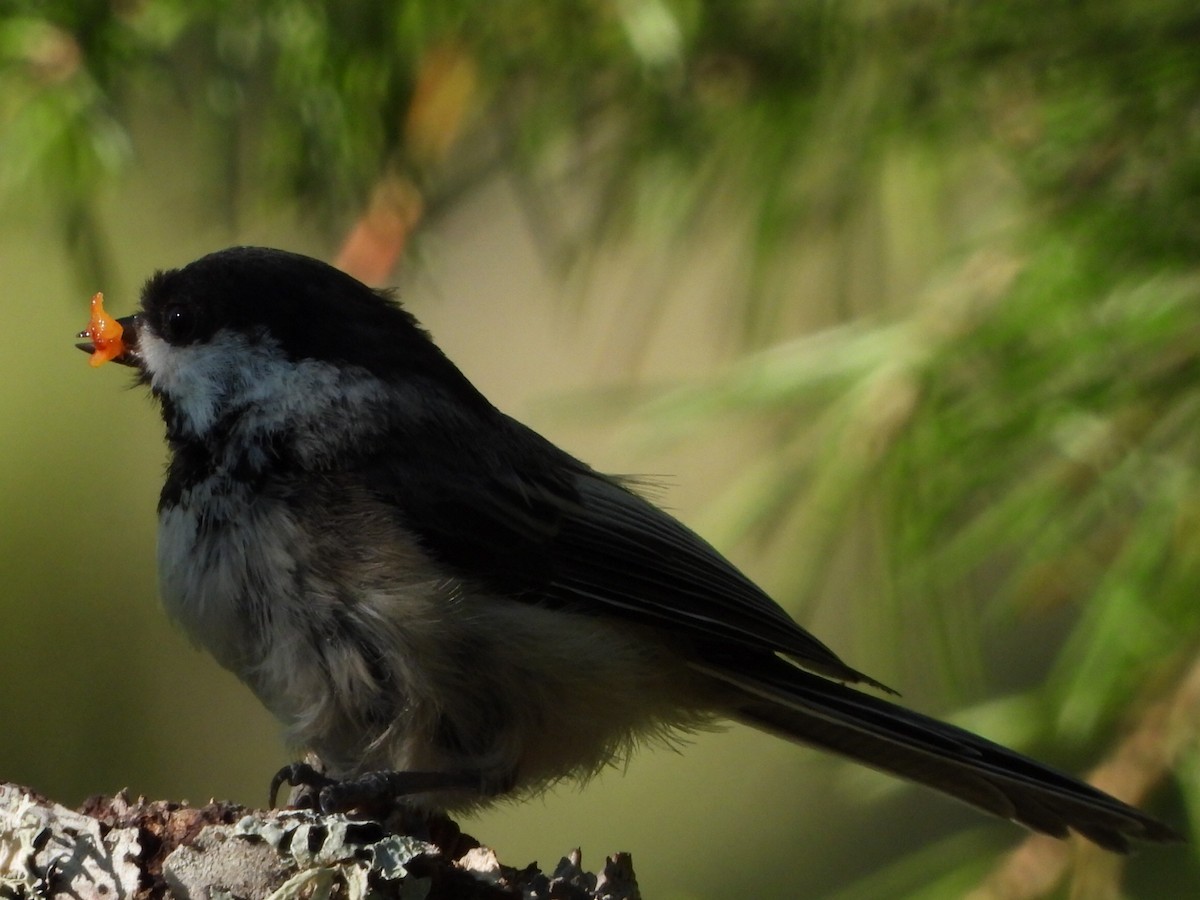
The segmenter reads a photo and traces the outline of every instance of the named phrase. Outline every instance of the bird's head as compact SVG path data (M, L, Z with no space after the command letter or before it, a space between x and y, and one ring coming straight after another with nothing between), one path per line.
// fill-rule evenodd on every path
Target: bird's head
M340 270L310 257L267 248L237 247L210 254L178 269L157 272L144 286L139 312L121 320L123 349L114 359L137 369L141 380L160 401L171 441L219 440L235 429L243 433L299 434L307 430L314 446L324 437L335 443L338 431L359 431L378 419L434 414L433 399L448 393L471 404L485 403L412 317L385 292L375 291Z

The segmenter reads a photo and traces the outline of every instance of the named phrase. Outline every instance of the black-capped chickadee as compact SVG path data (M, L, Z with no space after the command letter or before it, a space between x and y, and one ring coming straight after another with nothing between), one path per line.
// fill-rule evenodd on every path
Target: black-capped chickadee
M846 685L884 687L843 662L701 538L617 479L600 474L493 407L390 297L315 259L271 249L234 247L150 278L138 313L125 319L117 360L133 367L161 404L171 458L159 505L159 575L164 605L190 636L243 680L285 725L290 741L320 757L327 777L298 765L282 773L290 781L311 780L324 810L353 808L380 794L432 810L460 810L596 772L648 738L665 738L729 718L932 787L995 815L1062 838L1072 829L1107 848L1124 852L1132 840L1175 840L1170 827L1063 773L976 736Z

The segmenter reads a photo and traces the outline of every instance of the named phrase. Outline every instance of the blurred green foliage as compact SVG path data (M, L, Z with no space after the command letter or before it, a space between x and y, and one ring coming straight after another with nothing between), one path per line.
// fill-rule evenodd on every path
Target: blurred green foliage
M857 628L900 670L935 651L964 720L989 714L989 735L1076 758L1116 740L1195 663L1200 627L1200 487L1196 465L1200 448L1200 9L1182 0L1008 3L661 0L351 3L318 2L6 2L0 9L0 195L10 207L52 208L83 277L104 280L114 261L96 206L142 160L130 119L148 103L182 103L205 138L211 196L231 219L267 201L288 207L333 235L351 227L380 183L401 176L420 188L427 222L496 174L510 178L549 260L585 274L599 247L646 241L687 267L690 244L718 237L737 246L726 318L738 360L707 380L660 393L647 407L657 438L705 440L707 433L753 422L771 438L714 507L727 535L775 547L788 594L810 602L844 588L846 546L865 545L873 558L852 584ZM954 895L978 878L989 848L952 842L864 878L856 897L930 889L934 870ZM1043 679L1011 679L994 630L1050 622L1062 637ZM1194 772L1197 721L1176 722L1164 763ZM831 292L814 309L804 283L817 259L832 260ZM1179 807L1200 809L1195 777L1177 781ZM1133 867L1131 884L1153 884L1153 877Z

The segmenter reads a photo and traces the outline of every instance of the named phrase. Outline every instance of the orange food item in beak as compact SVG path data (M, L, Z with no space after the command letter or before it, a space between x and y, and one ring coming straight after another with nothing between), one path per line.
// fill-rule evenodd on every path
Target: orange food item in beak
M103 308L103 292L98 292L91 298L91 315L88 327L84 333L92 341L93 349L89 362L93 367L97 367L124 354L127 349L122 338L123 328L117 320L109 316Z

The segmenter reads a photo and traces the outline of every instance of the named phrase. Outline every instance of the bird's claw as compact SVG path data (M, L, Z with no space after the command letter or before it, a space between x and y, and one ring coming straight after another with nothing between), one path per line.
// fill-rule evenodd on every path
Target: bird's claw
M269 808L276 808L279 789L285 783L292 787L303 787L308 788L294 805L300 808L318 808L324 805L319 801L325 790L338 782L304 762L293 762L281 768L272 778L269 791Z

